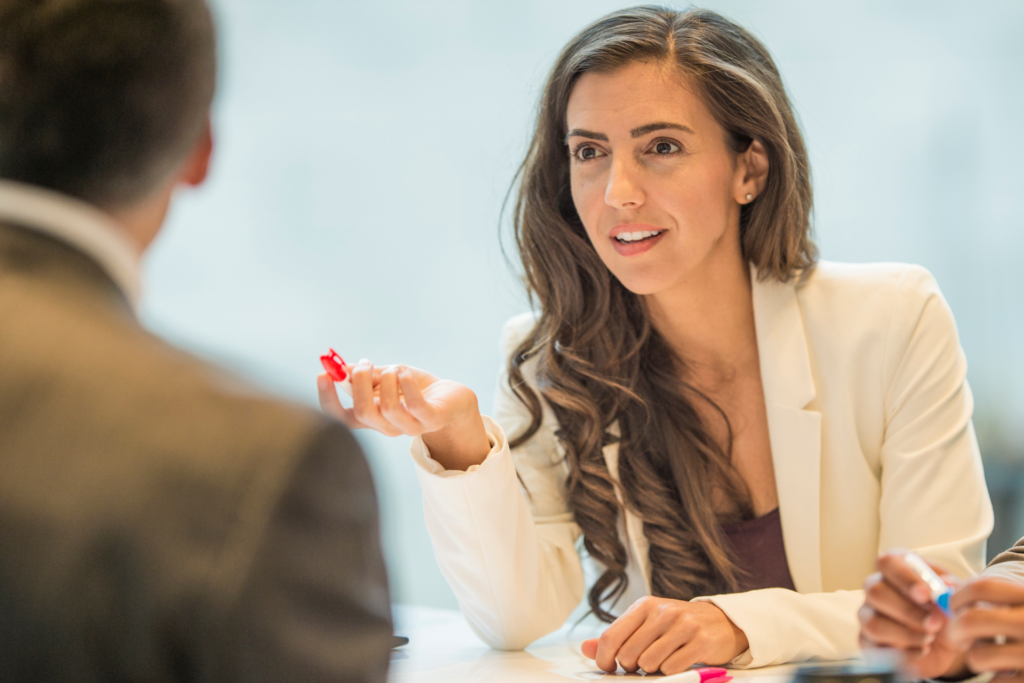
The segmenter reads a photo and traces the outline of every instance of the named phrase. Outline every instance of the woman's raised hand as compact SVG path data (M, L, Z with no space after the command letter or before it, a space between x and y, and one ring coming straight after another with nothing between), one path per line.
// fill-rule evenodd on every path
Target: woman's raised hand
M479 410L477 397L468 387L448 380L442 380L427 372L403 365L376 367L365 360L350 368L353 407L347 409L342 405L331 378L325 374L318 376L318 391L321 408L325 414L340 420L352 428L369 428L389 436L422 436L432 458L447 470L464 470L483 461L491 449Z

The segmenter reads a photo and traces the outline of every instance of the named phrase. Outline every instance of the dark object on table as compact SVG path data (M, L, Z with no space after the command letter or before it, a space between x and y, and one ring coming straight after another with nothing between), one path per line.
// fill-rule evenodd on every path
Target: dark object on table
M794 677L793 683L896 683L899 679L896 668L890 665L875 663L859 663L846 665L818 665L799 668Z

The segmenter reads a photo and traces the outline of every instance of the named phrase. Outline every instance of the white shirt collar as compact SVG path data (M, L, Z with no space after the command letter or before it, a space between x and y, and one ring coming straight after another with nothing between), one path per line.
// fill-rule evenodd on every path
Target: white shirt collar
M133 308L137 308L141 293L140 267L141 253L112 218L92 205L56 192L25 184L0 179L0 220L37 231L65 242L94 260L123 292Z

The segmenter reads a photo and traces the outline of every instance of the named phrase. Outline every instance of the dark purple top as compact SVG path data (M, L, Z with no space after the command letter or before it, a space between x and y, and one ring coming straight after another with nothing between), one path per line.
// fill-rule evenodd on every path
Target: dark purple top
M731 544L738 566L741 570L739 592L743 592L767 588L782 588L795 590L786 557L779 510L775 510L760 517L733 524L723 524L722 528Z

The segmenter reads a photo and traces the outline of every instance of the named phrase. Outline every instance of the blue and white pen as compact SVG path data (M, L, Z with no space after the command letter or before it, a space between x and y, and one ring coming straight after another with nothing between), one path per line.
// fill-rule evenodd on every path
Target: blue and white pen
M950 615L949 604L954 588L945 583L933 569L919 556L913 553L907 553L903 556L905 561L924 582L928 587L931 599L945 614Z

